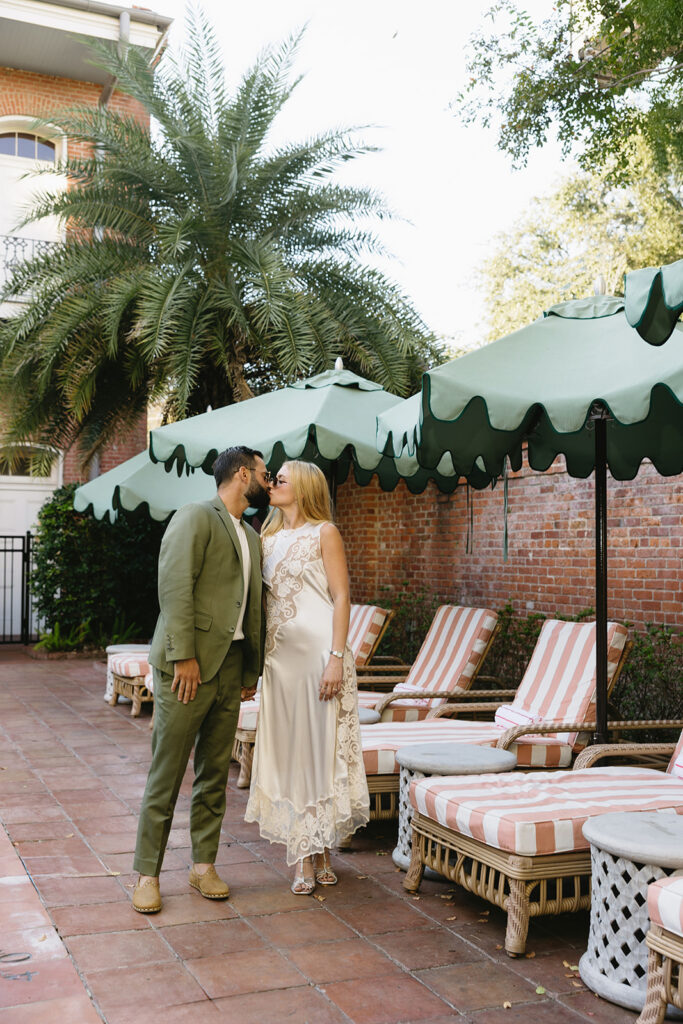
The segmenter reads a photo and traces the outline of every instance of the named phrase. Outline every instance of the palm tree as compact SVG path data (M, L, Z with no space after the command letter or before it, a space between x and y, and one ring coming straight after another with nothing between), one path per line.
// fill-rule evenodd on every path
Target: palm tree
M373 219L391 216L381 196L371 190L334 183L338 166L369 151L355 131L333 131L278 148L268 145L270 128L296 86L291 70L300 35L264 52L229 95L215 33L201 12L188 13L188 47L176 60L167 52L155 69L140 50L97 47L97 61L117 78L117 88L135 98L152 118L152 132L132 116L105 109L72 109L50 117L50 122L94 155L70 158L63 169L70 187L41 196L26 222L57 215L68 227L67 239L54 250L19 266L3 297L31 296L19 313L0 326L0 390L7 452L25 440L65 448L77 441L86 463L113 435L136 421L150 400L162 400L169 420L244 399L260 389L330 367L334 356L398 394L406 393L438 351L420 318L399 288L367 262L383 249L372 229Z

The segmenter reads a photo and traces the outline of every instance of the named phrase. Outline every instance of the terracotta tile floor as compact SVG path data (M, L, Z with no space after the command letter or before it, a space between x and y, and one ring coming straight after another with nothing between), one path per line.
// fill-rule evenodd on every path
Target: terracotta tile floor
M162 875L163 911L147 918L130 909L135 824L150 755L149 710L132 720L127 704L113 709L103 702L104 665L90 660L35 661L20 648L0 648L0 845L0 1024L270 1024L288 1021L297 1024L441 1024L453 1020L477 1024L632 1024L636 1016L589 993L567 965L576 965L587 938L586 914L532 922L528 958L509 960L503 952L504 915L445 883L424 883L418 900L406 895L390 857L396 827L376 824L355 840L355 851L334 858L340 886L318 891L319 900L292 896L280 850L260 840L256 828L243 822L246 793L235 788L236 770L232 772L224 835L217 862L233 889L229 903L206 901L187 886L189 779L183 785Z

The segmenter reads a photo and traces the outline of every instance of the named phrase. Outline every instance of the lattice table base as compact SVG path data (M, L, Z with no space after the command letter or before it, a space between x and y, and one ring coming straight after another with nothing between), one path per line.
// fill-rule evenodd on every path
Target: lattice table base
M409 800L409 791L411 782L425 777L424 773L417 771L412 771L401 767L400 774L399 807L398 836L397 844L392 854L392 861L402 870L407 871L411 861L412 827L413 808ZM429 868L425 868L424 877L428 879L442 879L440 875Z
M581 978L592 991L617 1004L633 1010L641 1010L645 1002L648 950L644 939L650 925L647 909L647 885L672 873L654 864L639 864L591 845L592 879L591 918L587 952L581 957L579 964ZM671 1015L683 1020L683 1014L676 1011Z

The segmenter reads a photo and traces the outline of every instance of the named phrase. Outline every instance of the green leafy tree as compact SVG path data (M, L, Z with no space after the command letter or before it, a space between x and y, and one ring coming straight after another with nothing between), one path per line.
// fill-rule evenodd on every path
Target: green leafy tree
M624 273L646 265L658 265L677 259L683 247L683 175L661 175L642 140L637 145L636 158L630 169L630 185L613 186L609 166L594 174L583 173L572 175L550 196L534 201L526 214L498 238L494 253L482 266L481 277L489 313L489 341L498 338L530 322L555 303L592 294L595 281L603 276L608 294L623 294Z
M29 220L57 215L69 228L66 240L53 251L18 267L4 297L30 296L23 309L0 328L0 391L8 450L27 439L66 449L76 440L87 462L115 433L135 422L150 400L164 402L165 419L175 419L250 397L252 393L330 367L335 357L401 395L417 384L424 365L437 357L437 347L407 297L370 263L383 249L372 225L391 215L381 196L370 189L340 185L334 177L341 165L368 152L357 131L336 130L277 148L269 143L272 126L296 86L291 69L299 38L264 52L229 95L215 33L201 12L188 13L188 48L176 60L168 52L154 68L139 49L97 47L97 61L117 79L117 88L133 97L152 118L152 132L135 118L106 109L74 109L49 118L71 140L86 144L93 157L71 158L63 169L70 187L41 196Z
M666 166L672 153L683 157L683 19L680 0L558 0L548 5L549 17L538 25L515 0L496 0L486 15L495 27L472 38L471 55L467 63L468 83L455 102L466 121L478 120L497 127L500 147L519 165L526 162L530 148L544 145L552 129L556 131L564 152L577 151L584 168L600 168L607 154L615 158L613 173L625 170L636 138L645 138L661 166Z

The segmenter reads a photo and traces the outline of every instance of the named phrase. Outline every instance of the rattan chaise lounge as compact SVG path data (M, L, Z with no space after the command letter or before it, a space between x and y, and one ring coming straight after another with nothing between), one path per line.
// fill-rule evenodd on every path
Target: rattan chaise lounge
M575 756L589 741L586 723L593 719L596 682L595 624L547 620L543 626L524 676L510 705L453 703L449 702L431 710L423 721L381 723L362 727L363 756L371 799L371 817L381 819L393 818L398 811L399 767L394 755L400 747L418 743L451 742L504 747L516 751L519 765L534 768L569 767ZM618 623L608 623L608 685L611 689L617 680L629 648L626 628ZM573 728L558 728L528 738L530 724L572 722ZM454 716L488 711L494 717L493 721L464 721Z
M508 912L505 948L510 956L524 954L530 918L585 909L590 905L591 857L582 827L588 818L598 814L632 810L672 811L683 814L683 778L678 773L677 760L683 748L683 732L674 751L673 744L616 744L587 748L577 759L574 770L536 773L518 771L505 775L460 776L424 778L411 784L409 798L415 813L412 820L412 860L403 886L410 892L418 891L425 866ZM674 752L665 774L650 767L592 767L603 758L641 756L645 764ZM617 726L660 726L664 723L621 723Z
M373 678L359 677L359 706L374 709L380 713L382 721L408 722L423 720L436 708L451 700L458 700L466 695L470 699L512 696L515 691L472 691L471 687L478 675L498 629L498 618L496 612L483 608L475 608L453 605L445 605L438 608L431 625L412 666L389 666ZM391 693L382 696L371 689L378 681L382 682L391 675L393 682Z
M663 1024L668 1003L683 1011L683 874L657 880L648 886L647 901L651 925L645 940L649 949L646 998L645 1004L636 1024ZM683 752L681 758L683 772Z

